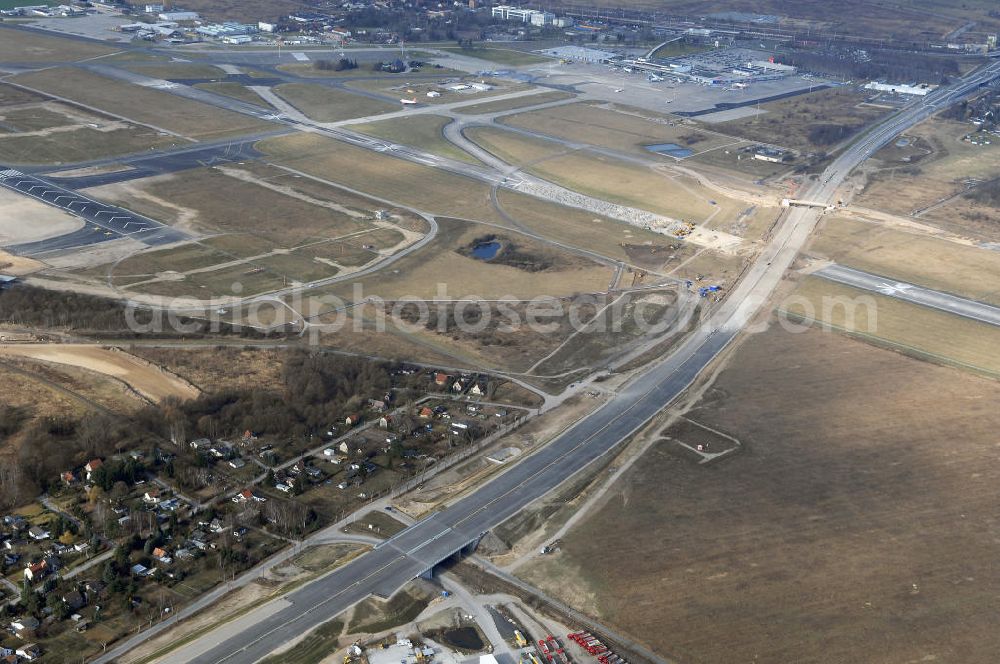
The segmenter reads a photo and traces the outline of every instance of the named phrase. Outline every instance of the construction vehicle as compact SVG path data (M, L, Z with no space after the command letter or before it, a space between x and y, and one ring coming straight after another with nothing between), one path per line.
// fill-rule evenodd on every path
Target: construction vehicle
M515 630L514 633L515 642L518 647L525 647L528 645L528 641L524 636L519 630Z

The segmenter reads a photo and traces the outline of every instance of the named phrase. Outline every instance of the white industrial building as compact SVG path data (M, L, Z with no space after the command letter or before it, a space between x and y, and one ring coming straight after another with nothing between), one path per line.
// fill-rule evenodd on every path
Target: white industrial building
M503 20L516 21L524 23L530 23L533 15L537 13L542 13L536 10L528 9L524 9L507 5L499 5L492 8L492 16Z
M883 92L920 96L924 96L930 93L935 87L927 84L912 85L902 84L892 84L877 82L873 81L864 86L865 89Z
M158 15L158 18L163 21L173 21L177 22L190 21L196 21L200 19L198 12L176 11L171 12L163 12Z
M557 27L568 27L573 25L573 19L569 17L557 17L554 13L505 5L499 5L492 8L492 16L501 20L512 21L529 24L538 27L552 26Z

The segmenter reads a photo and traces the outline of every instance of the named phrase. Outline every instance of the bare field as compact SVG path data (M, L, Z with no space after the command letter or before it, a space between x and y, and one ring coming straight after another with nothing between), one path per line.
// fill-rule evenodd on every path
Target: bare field
M748 339L689 418L740 439L744 451L716 464L699 465L657 443L612 487L604 504L564 536L560 552L521 569L526 578L582 607L591 603L601 618L665 656L680 662L869 662L876 664L928 661L992 664L998 649L995 612L1000 585L992 571L999 509L993 496L1000 474L995 437L1000 415L991 405L1000 399L999 384L880 350L833 333L788 334L776 328Z
M772 144L802 151L827 150L849 137L864 127L886 114L888 110L862 104L869 95L848 86L822 90L760 105L760 109L768 112L756 116L714 124L714 130L740 138Z
M198 395L198 391L176 377L148 365L125 353L90 345L73 345L69 344L51 345L24 344L0 346L0 355L11 357L22 357L78 367L109 376L122 381L150 400L159 401L167 397L176 397L182 399L192 398Z
M731 137L701 129L689 122L672 116L665 116L638 109L581 103L576 103L505 117L504 123L541 133L574 141L583 140L594 145L647 157L653 156L644 146L659 143L674 143L698 152L737 142Z
M397 106L386 101L381 101L364 96L316 84L289 83L275 87L274 92L311 119L321 122L332 122L372 115L398 110Z
M351 130L393 142L402 144L445 157L474 164L480 163L477 159L446 139L443 134L444 127L452 121L449 117L427 114L417 115L361 124L350 125Z
M1000 305L1000 252L927 236L915 232L908 232L836 216L827 216L822 220L820 231L812 241L808 252L819 257L872 273L987 302Z
M65 39L36 32L26 32L6 27L0 25L0 61L11 63L24 63L63 62L91 58L115 52L116 48L95 43L71 39Z
M826 325L871 343L917 357L990 376L1000 377L1000 329L986 324L832 282L816 277L807 277L795 291L793 299L782 305L795 322L804 316L818 324Z
M151 88L134 85L81 70L68 70L62 66L19 75L13 79L18 83L148 125L168 130L187 137L201 140L246 134L264 130L273 126L257 119L227 111Z

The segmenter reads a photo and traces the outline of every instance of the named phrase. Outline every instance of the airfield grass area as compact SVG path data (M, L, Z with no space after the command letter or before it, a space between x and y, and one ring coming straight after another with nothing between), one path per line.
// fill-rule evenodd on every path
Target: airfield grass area
M892 144L877 152L868 168L868 182L855 204L904 216L915 214L923 221L959 232L966 232L993 240L999 239L1000 206L972 200L963 192L975 192L972 187L997 178L997 163L1000 158L1000 142L995 141L990 145L974 145L961 139L974 129L973 125L939 118L933 118L909 130L902 139L907 145Z
M528 230L560 243L594 252L612 259L627 261L640 267L657 269L684 253L679 242L660 234L613 219L590 213L580 209L561 206L542 199L504 189L497 192L498 200L503 210Z
M193 86L199 89L229 97L243 102L270 109L271 107L257 94L243 85L239 83L228 81L221 81L217 82L198 83Z
M814 331L793 335L776 328L748 338L689 418L740 440L742 451L716 464L699 465L670 445L656 443L611 489L607 499L563 537L559 552L522 567L518 574L677 662L847 662L954 661L989 664L1000 646L992 628L1000 584L993 573L994 524L1000 516L994 496L1000 470L996 453L998 383L909 358L836 335Z
M576 98L573 93L562 91L549 91L527 96L460 106L452 110L456 112L467 115L499 113L537 105L562 101Z
M324 185L319 198L297 190L286 172L261 166L254 173L240 169L226 170L206 168L96 188L88 192L196 233L213 234L198 242L138 253L110 264L82 269L75 274L139 293L176 297L202 297L239 294L232 285L239 283L244 295L272 290L294 282L306 282L335 276L343 270L358 267L387 256L419 238L424 227L405 214L388 209L383 220L374 219L378 203Z
M59 164L120 155L179 144L183 140L146 127L134 125L60 102L51 101L42 96L7 85L0 85L0 162L10 164Z
M614 107L584 103L575 103L505 117L503 123L532 131L573 141L584 141L593 145L647 157L655 155L644 147L652 144L673 143L696 153L735 143L732 137L699 128L689 121L644 110L627 107Z
M61 66L49 69L19 75L13 78L18 83L148 125L165 129L187 137L202 140L236 136L265 130L273 126L257 119L231 112L165 92L112 79L83 70L70 70Z
M146 181L132 181L121 187L110 185L98 189L109 194L120 191L125 195L117 202L135 207L142 207L147 195L175 207L175 218L162 221L177 223L181 214L187 213L190 225L207 232L249 233L269 241L276 247L290 248L314 239L323 239L352 233L369 227L354 217L337 210L273 190L255 182L233 177L214 168L199 168L165 176L157 176ZM129 190L143 192L129 197Z
M789 300L780 304L780 308L788 314L790 322L830 327L834 331L853 336L866 342L920 358L995 378L1000 376L1000 329L990 325L833 282L817 277L807 277L796 289Z
M632 164L615 158L583 151L572 151L552 142L521 136L508 131L489 128L478 128L469 132L470 138L505 161L522 166L528 171L569 189L605 200L665 215L673 218L704 222L715 217L733 218L740 208L738 202L707 190L694 179L686 175L661 173L644 166Z
M448 52L509 66L522 66L555 62L553 59L528 52L510 49L483 47L455 47L450 46L439 49Z
M225 75L222 69L209 64L174 62L163 62L149 63L137 62L128 64L124 68L135 73L155 78L168 80L183 79L222 79Z
M275 87L274 92L311 119L321 122L332 122L379 114L397 110L397 106L388 102L316 84L289 83Z
M46 136L34 136L0 135L0 161L9 164L41 164L54 165L84 161L97 158L124 155L156 148L172 147L179 144L180 139L143 127L131 126L127 128L108 131L95 130L88 127L81 127L68 132L53 133Z
M437 214L488 221L503 224L504 220L490 205L490 187L481 182L348 145L342 142L315 135L298 134L290 136L267 139L256 145L276 163L302 171L314 176L336 182L368 194Z
M97 57L115 52L118 48L87 41L61 38L40 33L36 31L22 31L0 25L0 62L17 63L43 63L48 62L59 63Z
M515 233L471 222L438 218L440 229L435 239L426 246L393 264L390 271L365 277L361 281L366 295L376 295L388 300L411 296L428 299L436 297L438 284L444 285L450 298L476 296L489 299L510 296L521 299L528 299L541 295L564 296L579 292L597 292L606 290L612 272L611 268ZM526 262L548 267L527 269L499 262L479 260L467 255L471 244L485 236L497 236L501 245L514 243ZM339 295L352 296L350 285L334 288Z
M464 102L472 102L510 93L531 90L528 84L498 79L489 79L490 90L480 90L470 87L458 90L449 89L455 85L469 85L483 81L483 79L469 76L466 72L453 72L449 75L445 75L438 70L434 70L434 76L399 81L383 78L376 78L352 80L346 84L347 88L361 90L386 96L393 99L412 98L423 104L434 105L450 104ZM436 93L440 96L426 96L430 92Z
M828 215L824 220L809 249L810 254L888 278L909 282L969 298L1000 305L1000 252L930 236L916 229L908 232L881 225Z
M427 114L417 115L361 124L352 124L349 129L395 143L399 143L445 157L480 165L478 160L446 139L443 134L443 128L452 121L449 117Z
M786 99L761 104L760 109L767 112L749 117L712 124L713 130L736 137L802 151L822 151L829 150L888 113L891 109L863 104L869 95L850 86L842 86L794 96Z

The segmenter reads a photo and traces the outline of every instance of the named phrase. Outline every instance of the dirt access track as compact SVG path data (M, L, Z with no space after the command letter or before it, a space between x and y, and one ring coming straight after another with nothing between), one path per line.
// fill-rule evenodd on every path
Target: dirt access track
M171 396L183 399L190 399L199 396L199 390L182 379L140 359L119 350L89 345L66 344L54 345L26 345L0 345L0 357L8 356L25 357L43 361L74 366L97 372L120 380L150 401L157 402Z

